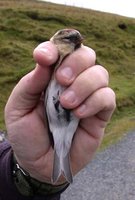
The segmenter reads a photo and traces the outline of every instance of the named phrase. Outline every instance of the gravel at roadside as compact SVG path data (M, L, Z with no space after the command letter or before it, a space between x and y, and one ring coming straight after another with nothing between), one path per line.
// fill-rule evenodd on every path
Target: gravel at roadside
M97 154L91 163L84 169L74 178L74 183L62 194L61 200L135 200L135 132L131 132L125 136L121 141L116 144L111 146L104 151Z

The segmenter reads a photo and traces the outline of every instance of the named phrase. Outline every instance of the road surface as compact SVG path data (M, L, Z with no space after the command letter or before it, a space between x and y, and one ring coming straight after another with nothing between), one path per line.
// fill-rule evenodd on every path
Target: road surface
M135 132L133 131L126 135L121 141L116 144L111 146L102 152L97 154L91 163L84 169L74 178L74 182L62 195L61 200L135 200Z

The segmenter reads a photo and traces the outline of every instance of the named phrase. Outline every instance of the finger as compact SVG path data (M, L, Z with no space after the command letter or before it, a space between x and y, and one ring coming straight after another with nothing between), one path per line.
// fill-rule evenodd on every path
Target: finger
M20 84L25 84L23 90L24 88L25 92L35 95L40 93L44 90L47 85L50 78L51 73L52 69L51 65L53 65L56 61L58 58L58 52L55 46L50 42L45 42L41 44L34 50L33 54L35 61L36 59L37 64L36 68L30 73L25 76L22 80L23 83Z
M34 70L23 77L16 86L13 91L8 102L14 105L15 109L26 109L28 110L36 106L37 102L39 99L42 92L46 87L50 79L51 73L51 65L55 63L57 61L58 57L58 52L55 46L50 42L45 42L40 45L35 49L33 54L34 56L34 58L38 64L37 64L35 69ZM16 106L15 104L14 102L16 102Z
M58 51L56 47L52 42L48 41L46 42L44 42L38 45L35 49L33 53L33 56L35 60L39 65L44 67L49 66L56 62L56 61L58 58Z
M89 163L97 149L101 143L102 140L104 135L104 131L108 121L110 118L116 106L115 99L115 95L113 91L109 88L102 88L98 91L97 91L90 97L86 100L87 108L83 116L84 118L80 120L79 126L76 133L72 144L71 153L71 158L73 170L73 173L75 174L79 171L78 167L80 167L80 170L87 164ZM84 157L84 152L85 154L85 160ZM77 156L76 154L77 151Z
M115 95L115 94L111 88L107 87L106 88L102 88L93 93L92 95L88 97L86 101L82 102L84 103L76 109L74 111L75 115L79 117L80 118L85 118L90 117L95 115L101 119L102 120L107 122L110 118L116 106Z
M73 161L75 158L76 160L74 167L74 173L76 173L78 169L77 166L80 166L80 170L81 169L91 160L93 156L100 144L102 140L104 135L104 131L108 121L110 118L116 106L115 99L115 95L113 91L110 88L106 87L107 88L102 88L98 90L94 93L84 102L86 107L83 107L83 113L81 109L81 114L79 108L75 110L75 114L79 117L82 118L79 125L78 130L74 138L72 148L72 152L71 152ZM78 156L77 158L74 152L78 152ZM80 162L80 160L84 160L84 161L85 162ZM84 159L84 151L86 156Z
M108 73L102 66L96 65L90 68L89 68L80 74L70 86L65 90L61 96L60 100L62 105L67 108L72 109L73 109L78 106L89 96L94 92L100 88L105 87L108 85L108 80L109 78Z
M90 48L85 46L82 46L82 47L78 49L75 51L64 60L61 65L58 69L56 73L56 77L60 84L65 85L67 86L73 82L78 75L89 67L95 65L96 55L94 51Z

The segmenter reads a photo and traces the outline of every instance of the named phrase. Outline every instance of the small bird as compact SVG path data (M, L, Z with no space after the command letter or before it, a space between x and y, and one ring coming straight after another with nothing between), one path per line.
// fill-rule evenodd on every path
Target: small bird
M62 106L60 102L60 96L62 93L66 88L66 87L60 85L57 81L55 77L55 73L58 68L62 62L65 58L67 56L77 49L81 47L83 38L82 37L78 30L72 29L62 29L55 33L53 37L49 40L54 44L55 44L57 48L59 53L59 57L54 68L54 70L50 81L47 88L45 96L45 106L49 127L49 129L52 135L54 147L54 160L53 164L52 183L56 183L61 175L65 175L64 176L69 183L73 182L72 173L72 171L70 165L70 149L73 137L78 125L79 121L79 119L73 114L72 110L67 109Z

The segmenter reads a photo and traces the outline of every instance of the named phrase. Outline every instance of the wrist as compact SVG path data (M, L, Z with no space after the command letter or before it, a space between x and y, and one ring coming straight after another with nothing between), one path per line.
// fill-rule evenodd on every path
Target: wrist
M26 172L27 175L28 173L30 177L39 181L39 182L43 182L44 184L44 182L49 184L56 185L64 184L66 181L65 177L62 174L61 176L57 182L55 183L53 183L51 178L52 176L52 172L53 168L51 167L54 166L50 164L48 165L49 162L45 162L47 163L43 165L39 164L41 163L40 160L39 160L35 162L36 161L31 161L27 159L22 159L18 158L14 152L14 159L18 165L24 172Z
M16 155L14 151L13 159L14 157L14 162L17 163L20 168L25 172L27 173L25 174L29 174L29 176L41 182L46 182L51 184L51 169L50 164L48 167L48 163L47 163L43 165L42 166L40 160L36 161L33 158L31 161L31 159Z
M53 195L58 193L62 193L69 185L69 183L67 182L57 185L53 185L50 183L46 182L42 182L30 176L30 174L21 167L20 166L17 162L17 161L14 156L13 159L13 177L15 185L19 192L20 193L24 196L44 195Z

